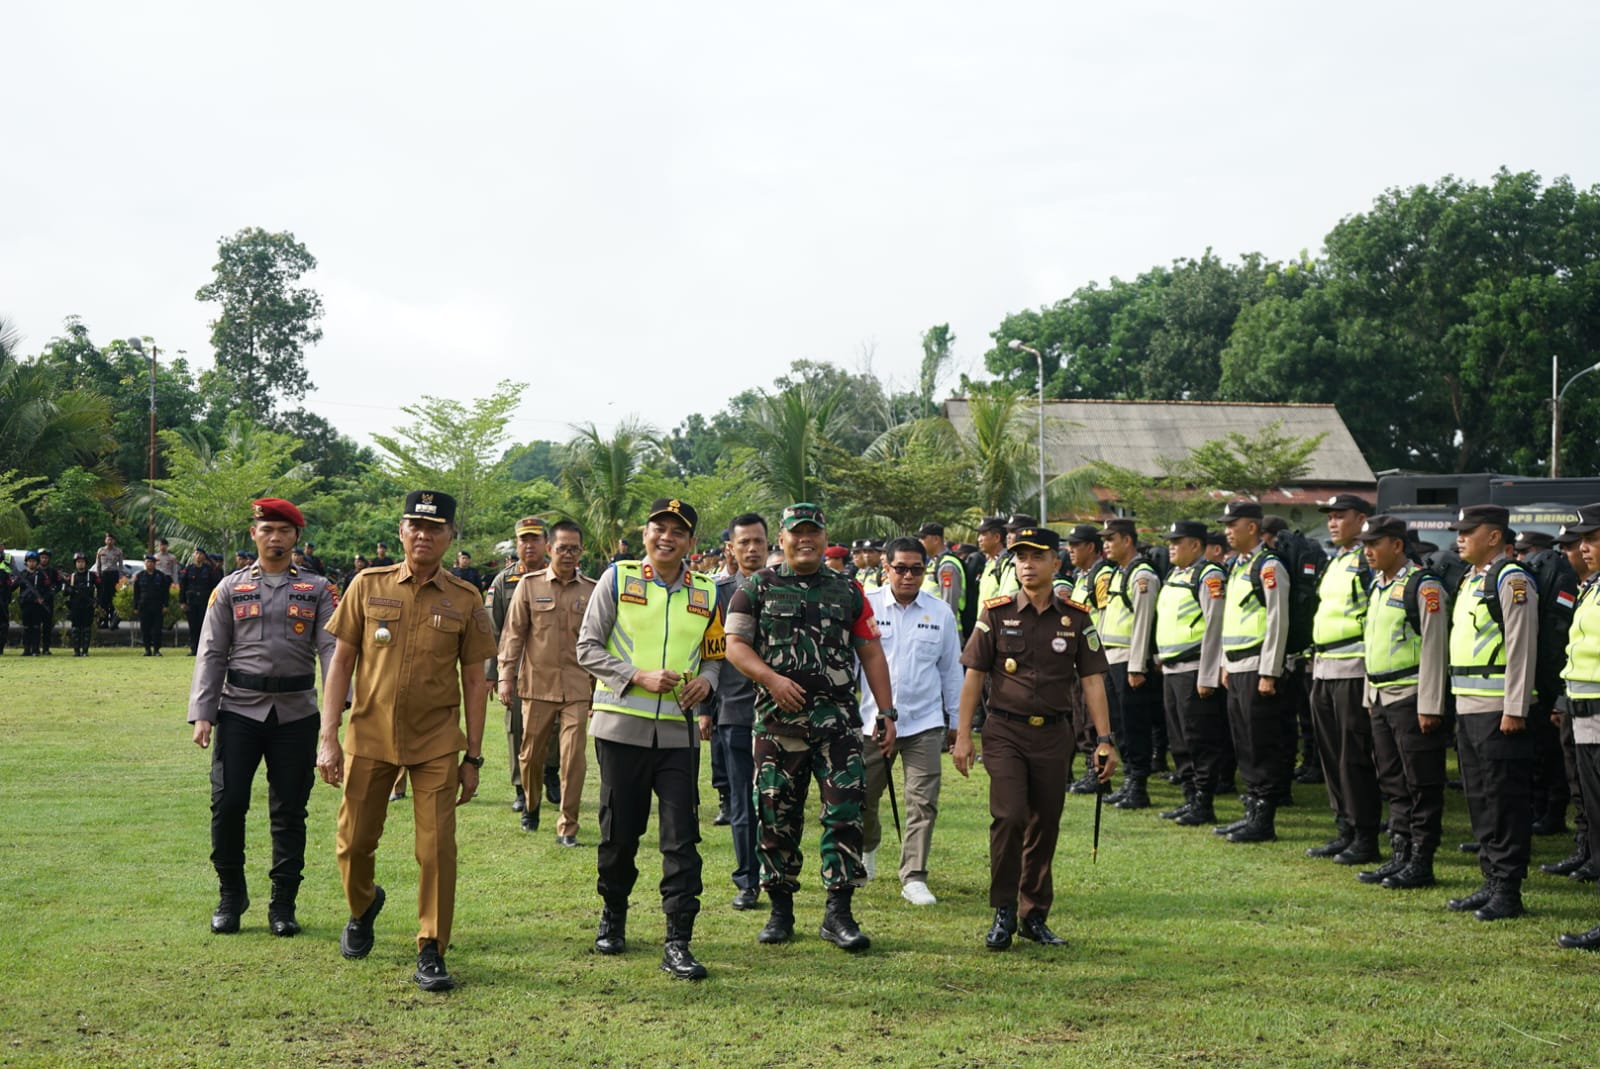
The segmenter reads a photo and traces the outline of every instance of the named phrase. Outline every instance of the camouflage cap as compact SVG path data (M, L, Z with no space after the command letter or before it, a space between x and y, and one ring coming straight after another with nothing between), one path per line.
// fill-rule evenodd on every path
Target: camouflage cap
M783 510L780 525L782 530L791 531L801 524L811 524L825 531L827 526L823 509L812 503L802 502L790 505Z

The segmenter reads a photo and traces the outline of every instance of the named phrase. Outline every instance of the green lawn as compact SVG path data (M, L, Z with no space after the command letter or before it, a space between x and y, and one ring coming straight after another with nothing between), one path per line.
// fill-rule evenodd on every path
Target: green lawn
M1488 926L1444 910L1445 898L1477 886L1476 860L1452 851L1440 857L1441 888L1405 894L1359 885L1348 870L1302 856L1331 827L1320 788L1298 787L1299 806L1280 814L1280 843L1249 847L1167 824L1150 812L1107 812L1099 865L1088 864L1093 799L1068 801L1052 924L1072 945L1050 953L1024 941L1007 954L987 953L985 779L947 775L930 883L941 902L921 911L903 903L891 877L859 893L856 914L875 941L867 955L849 958L814 935L822 904L811 851L796 943L768 949L753 939L765 916L732 912L728 835L705 820L707 893L694 946L712 977L694 985L658 973L660 921L654 901L659 856L644 851L627 956L613 960L592 954L596 775L591 772L578 851L557 848L550 808L540 833L523 834L509 809L499 706L492 706L485 795L462 814L456 943L447 958L462 987L448 996L423 995L412 985L415 877L409 807L397 805L379 855L379 878L390 894L371 957L346 963L336 945L346 915L333 856L335 790L315 790L300 938L274 939L265 931L267 845L264 778L251 816L252 905L239 936L211 936L207 763L183 721L191 662L178 651L155 661L124 650L0 663L0 896L13 948L0 1010L0 1065L215 1066L317 1065L810 1066L1592 1066L1600 1061L1600 958L1554 948L1556 933L1590 928L1600 917L1594 888L1536 875L1525 888L1530 917ZM1451 793L1446 844L1464 837L1464 805ZM1538 861L1566 853L1566 839L1537 842ZM1162 783L1157 802L1170 805L1176 792Z

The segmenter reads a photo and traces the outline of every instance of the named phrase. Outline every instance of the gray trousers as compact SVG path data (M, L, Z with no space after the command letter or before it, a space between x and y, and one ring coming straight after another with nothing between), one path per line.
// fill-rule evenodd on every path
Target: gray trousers
M926 881L932 833L938 810L945 729L940 727L897 739L895 754L896 788L900 798L904 829L904 839L900 853L899 875L901 882ZM882 841L882 825L879 810L886 783L886 771L881 749L871 738L864 740L865 796L863 807L863 848L867 853L876 850Z

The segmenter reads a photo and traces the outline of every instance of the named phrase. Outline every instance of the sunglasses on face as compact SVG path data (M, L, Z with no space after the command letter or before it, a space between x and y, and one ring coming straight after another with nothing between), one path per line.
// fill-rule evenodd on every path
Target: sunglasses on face
M897 564L889 566L890 570L900 575L920 575L925 573L926 567L922 565L916 565Z

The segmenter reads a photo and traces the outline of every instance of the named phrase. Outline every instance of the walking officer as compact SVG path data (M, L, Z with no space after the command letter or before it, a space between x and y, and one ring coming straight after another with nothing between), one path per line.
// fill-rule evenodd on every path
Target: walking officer
M195 745L211 749L211 859L221 890L211 923L213 933L236 933L249 902L245 869L245 826L256 770L265 760L273 851L268 919L272 934L286 938L300 932L294 908L304 866L307 802L314 783L318 718L314 671L320 661L325 687L336 640L325 628L337 606L337 594L325 578L293 567L290 554L305 524L298 507L278 497L253 501L250 536L260 551L257 564L233 574L216 587L198 630L201 638L187 711Z
M1518 918L1524 912L1520 891L1531 849L1534 745L1525 723L1533 700L1537 647L1539 593L1531 575L1508 555L1511 539L1508 510L1504 506L1480 505L1464 508L1451 528L1457 532L1457 553L1471 566L1454 598L1449 646L1451 689L1456 701L1456 741L1461 778L1474 837L1481 845L1477 856L1484 881L1474 893L1448 901L1451 911L1472 911L1479 921Z
M66 578L65 586L74 657L88 657L94 624L94 613L97 602L98 588L98 577L89 570L86 553L79 551L74 554L73 570Z
M1389 826L1392 854L1387 864L1358 874L1359 880L1393 889L1423 888L1434 884L1432 861L1441 837L1448 737L1443 718L1448 672L1448 596L1440 580L1406 559L1406 524L1398 518L1382 515L1365 520L1357 536L1374 576L1364 620L1364 702L1370 711L1376 774L1390 809Z
M1059 594L1052 586L1060 537L1047 527L1023 527L1016 532L1011 548L1021 589L1012 596L998 596L982 607L961 659L966 671L961 690L957 734L951 753L955 770L966 777L975 763L971 724L986 682L990 683L988 719L985 723L983 764L990 778L990 905L996 912L985 942L990 950L1008 950L1016 933L1047 947L1065 944L1046 924L1054 898L1052 872L1072 746L1070 693L1074 683L1081 682L1085 702L1098 734L1095 759L1101 783L1109 779L1117 763L1105 694L1106 657L1088 608Z
M1204 557L1206 527L1198 521L1175 521L1166 533L1171 570L1161 588L1156 611L1156 651L1162 670L1164 710L1176 770L1185 795L1185 803L1160 815L1186 827L1215 823L1214 801L1227 726L1225 700L1220 689L1222 624L1226 577L1222 569Z
M497 642L501 641L506 618L516 591L524 577L548 568L548 534L545 520L536 516L525 516L518 521L514 530L517 559L495 575L484 598ZM524 830L533 831L539 827L539 809L536 798L530 805L523 781L523 745L525 716L520 698L513 687L510 701L505 704L505 725L515 797L511 809L522 814L521 823ZM559 731L551 735L545 754L537 755L542 761L546 795L553 804L560 803ZM497 698L501 697L498 685L498 658L491 658L486 668L487 678Z

